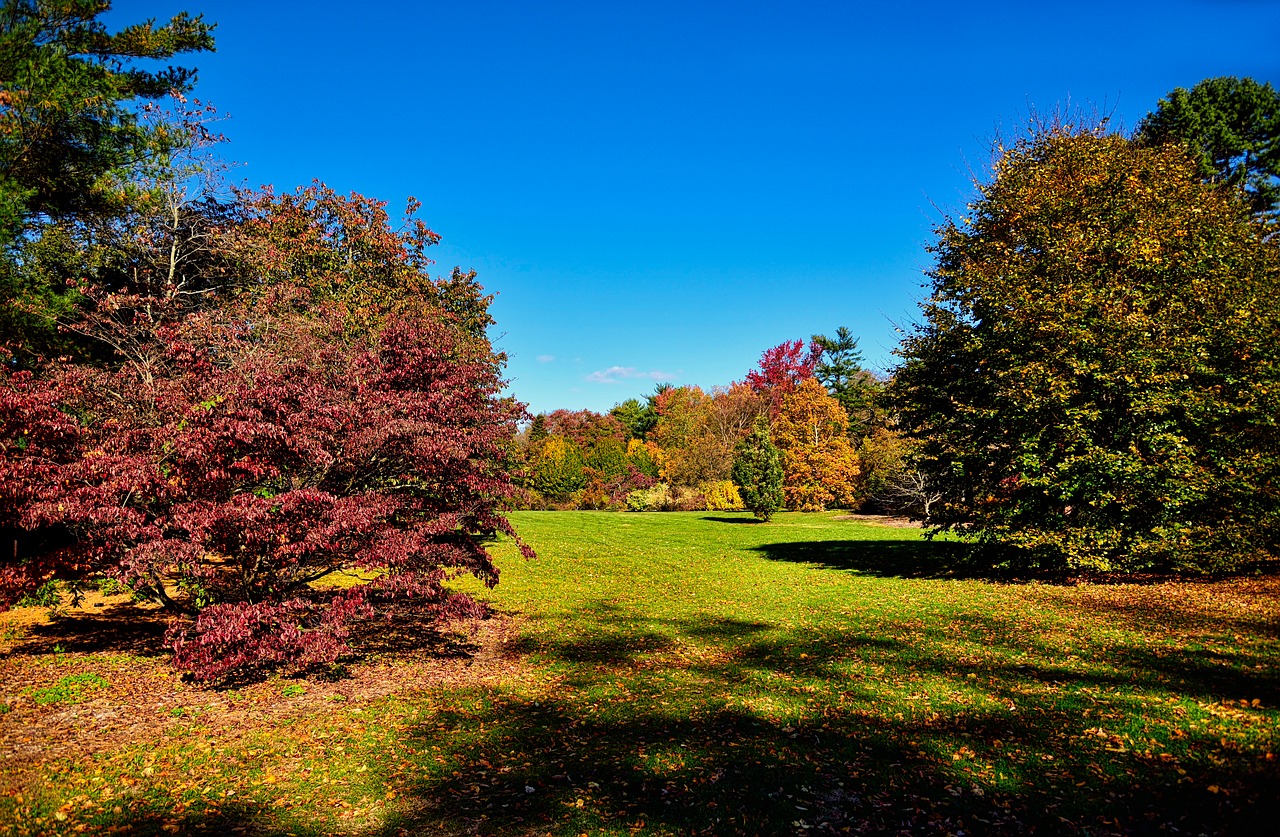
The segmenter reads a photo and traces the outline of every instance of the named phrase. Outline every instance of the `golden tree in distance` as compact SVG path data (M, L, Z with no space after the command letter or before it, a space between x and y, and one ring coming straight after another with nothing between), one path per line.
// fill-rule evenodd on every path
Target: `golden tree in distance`
M806 511L821 511L827 508L853 505L856 500L856 489L860 468L856 453L847 436L848 417L844 409L813 377L800 382L793 391L784 396L772 429L772 439L783 455L785 504L787 508Z

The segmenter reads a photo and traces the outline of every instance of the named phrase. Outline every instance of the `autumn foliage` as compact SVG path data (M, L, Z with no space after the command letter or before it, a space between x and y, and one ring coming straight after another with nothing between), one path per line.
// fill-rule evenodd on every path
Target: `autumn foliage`
M259 668L329 664L350 651L346 640L354 622L408 610L435 618L479 613L476 602L445 587L450 579L465 573L493 586L499 575L483 544L498 533L515 534L498 510L513 492L510 439L524 407L501 393L504 358L486 340L489 301L472 272L433 278L427 249L439 240L409 206L403 224L393 225L383 202L315 184L292 191L187 192L208 171L177 164L206 149L198 122L174 122L148 108L145 126L115 110L103 117L136 127L129 141L148 145L148 165L113 167L105 157L100 177L117 188L116 203L78 206L56 216L22 208L22 232L5 253L4 276L38 292L1 298L24 330L7 332L0 356L0 605L10 604L49 581L109 576L175 615L167 637L176 665L202 678L238 676Z
M776 415L781 406L782 399L802 382L813 377L821 359L823 349L815 340L806 344L802 339L784 342L767 350L762 354L757 368L748 372L745 379L746 384L767 400L772 414Z
M1276 552L1280 518L1280 435L1280 363L1275 336L1280 332L1280 253L1239 193L1202 182L1195 162L1178 146L1144 147L1107 133L1049 124L1003 152L969 214L939 228L932 297L924 306L925 320L902 346L903 363L891 388L904 427L921 442L924 471L942 495L930 519L937 525L1009 549L1010 560L1035 566L1076 570L1229 570Z
M195 313L157 331L164 351L158 369L124 364L113 370L55 367L39 378L27 372L5 375L1 419L6 447L3 473L9 520L25 548L61 535L61 543L45 543L5 569L4 592L9 601L53 575L68 577L106 570L140 594L187 616L169 633L177 665L211 678L262 664L331 662L348 649L343 641L350 621L399 607L444 615L476 612L475 604L441 586L450 577L467 572L492 585L499 576L480 540L509 527L494 505L511 490L504 451L521 406L499 396L499 367L486 343L431 306L389 316L378 330L353 336L346 307L309 303L306 292L279 286L268 296ZM336 590L327 582L346 572L365 580Z
M782 454L784 475L783 488L786 508L805 511L819 511L834 507L848 507L855 504L860 470L857 454L847 435L848 419L844 409L813 377L802 381L782 399L777 417L773 423L772 440Z

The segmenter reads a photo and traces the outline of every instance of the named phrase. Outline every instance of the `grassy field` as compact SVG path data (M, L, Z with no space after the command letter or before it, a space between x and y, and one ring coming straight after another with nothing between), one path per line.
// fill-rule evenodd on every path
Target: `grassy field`
M917 531L819 515L783 514L765 525L739 514L526 513L512 517L540 559L524 562L509 544L499 544L502 583L490 595L498 616L457 635L439 635L413 623L393 623L362 639L363 655L339 675L321 679L270 679L225 690L197 687L169 674L158 648L159 620L138 618L116 599L95 600L51 623L21 609L5 616L0 675L0 825L17 834L75 833L420 834L763 834L840 833L1252 834L1270 832L1279 813L1280 579L1055 585L949 577L940 560L952 546L922 541Z

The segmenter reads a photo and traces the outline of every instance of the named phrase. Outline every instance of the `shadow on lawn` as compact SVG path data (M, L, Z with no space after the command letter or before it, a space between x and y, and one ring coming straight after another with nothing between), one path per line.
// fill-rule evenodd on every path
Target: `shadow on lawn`
M921 629L886 623L859 628L783 630L763 622L717 618L655 620L603 605L588 629L523 643L556 678L541 692L502 685L456 689L364 756L376 784L359 792L396 794L375 827L283 828L271 804L179 818L184 830L207 833L308 834L337 831L379 837L411 834L682 834L745 835L866 833L1266 834L1280 812L1277 763L1194 725L1178 741L1144 742L1121 719L1147 718L1147 705L1162 713L1163 695L1201 698L1267 684L1229 677L1211 659L1199 664L1188 654L1152 659L1137 645L1119 645L1105 665L1068 669L1031 634L996 633L984 644L982 624ZM972 635L975 646L1009 646L1040 662L1021 666L999 658L961 662L948 650L957 630ZM130 821L131 833L158 833L163 817ZM946 690L971 690L970 698L946 706ZM910 701L932 689L935 708Z
M138 608L128 602L105 607L95 613L54 616L48 623L31 625L24 629L25 640L13 648L12 654L35 655L54 653L55 648L72 653L124 652L140 656L157 656L165 652L162 642L168 618L157 610Z
M769 543L750 548L771 560L792 562L882 577L903 578L962 578L993 577L997 574L973 559L973 546L952 541L902 540L831 540Z
M379 833L446 831L488 834L625 832L629 828L676 834L903 833L1160 833L1173 828L1196 833L1256 833L1276 815L1277 766L1205 733L1191 732L1188 754L1177 760L1099 730L1115 726L1107 718L1141 714L1142 698L1123 691L1134 687L1160 691L1168 672L1191 661L1180 657L1149 674L1149 661L1127 649L1114 662L1115 673L1075 672L1049 665L962 665L938 653L945 631L925 635L919 643L847 631L778 632L758 623L730 624L714 619L667 623L677 636L725 637L719 654L683 657L671 637L658 642L642 620L615 614L589 634L551 638L535 648L566 673L553 690L538 700L504 692L471 693L411 732L410 748L419 753L441 754L447 762L434 778L418 778L410 784L423 806L395 818ZM888 689L908 698L924 677L937 676L968 684L973 673L990 700L951 712L878 710ZM801 706L799 723L789 711L750 704L752 690L739 688L763 678L790 685L772 691ZM1171 692L1198 695L1240 686L1193 665Z
M281 826L269 824L278 812L272 810L277 806L242 803L225 804L218 810L189 810L179 814L161 810L150 810L136 813L124 822L104 827L103 834L126 834L130 837L168 837L173 834L229 835L244 835L248 837L323 837L334 832L323 828L292 824Z

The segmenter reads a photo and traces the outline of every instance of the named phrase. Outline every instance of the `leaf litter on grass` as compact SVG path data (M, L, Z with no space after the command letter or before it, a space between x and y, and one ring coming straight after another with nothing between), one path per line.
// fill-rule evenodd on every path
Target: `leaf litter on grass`
M477 636L469 655L448 660L435 677L415 681L388 645L385 659L354 666L350 675L370 685L338 703L344 681L308 683L305 693L285 699L280 681L196 697L173 679L151 703L187 694L191 716L166 715L161 747L105 741L94 754L51 757L52 779L26 782L23 807L57 833L78 825L135 830L248 828L283 833L679 834L1020 832L1114 834L1167 830L1239 834L1268 817L1275 795L1276 688L1276 579L1122 585L997 584L938 575L917 533L810 515L781 515L769 526L731 526L695 515L517 514L512 519L541 556L531 563L504 554L502 585L491 595L505 629ZM128 680L101 668L115 690Z

